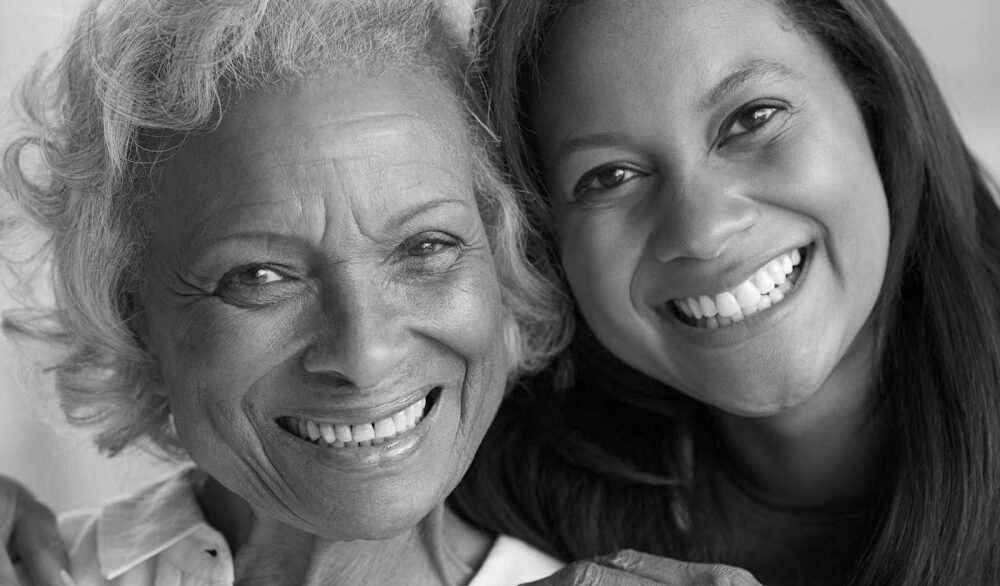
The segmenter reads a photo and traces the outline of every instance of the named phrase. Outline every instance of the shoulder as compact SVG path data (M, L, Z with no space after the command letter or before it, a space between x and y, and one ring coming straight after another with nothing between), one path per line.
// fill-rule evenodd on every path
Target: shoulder
M511 586L541 579L554 573L563 567L564 563L518 539L501 534L495 541L480 569L468 586Z

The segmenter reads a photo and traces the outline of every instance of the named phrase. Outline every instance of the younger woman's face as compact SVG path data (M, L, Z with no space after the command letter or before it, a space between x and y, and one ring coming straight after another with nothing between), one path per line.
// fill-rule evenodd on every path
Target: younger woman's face
M592 0L567 9L550 34L535 98L529 104L548 188L557 218L562 260L576 298L589 325L607 347L631 365L697 399L736 415L769 415L791 409L871 367L872 329L869 318L883 281L889 240L889 222L885 195L860 112L849 89L819 43L792 25L772 3L761 0ZM825 404L837 403L839 395L826 393Z

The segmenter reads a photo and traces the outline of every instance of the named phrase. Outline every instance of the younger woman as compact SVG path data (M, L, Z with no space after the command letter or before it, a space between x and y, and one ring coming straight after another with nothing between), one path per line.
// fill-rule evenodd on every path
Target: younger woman
M1000 584L1000 314L1000 213L985 174L967 151L918 51L890 9L881 0L773 0L556 1L497 5L492 57L493 108L513 174L549 203L564 273L595 340L585 333L574 349L575 384L554 398L544 388L506 409L455 501L493 490L510 508L496 511L467 508L480 525L520 533L572 560L628 546L683 559L709 560L747 568L764 584Z

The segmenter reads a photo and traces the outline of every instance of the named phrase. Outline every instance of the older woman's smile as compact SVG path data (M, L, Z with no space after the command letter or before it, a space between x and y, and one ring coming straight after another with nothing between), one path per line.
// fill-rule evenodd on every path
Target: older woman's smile
M439 386L431 389L429 393L416 401L383 417L358 420L315 418L308 416L282 416L275 421L285 430L304 440L322 447L343 448L362 448L381 444L388 440L409 432L415 428L433 408L442 390Z

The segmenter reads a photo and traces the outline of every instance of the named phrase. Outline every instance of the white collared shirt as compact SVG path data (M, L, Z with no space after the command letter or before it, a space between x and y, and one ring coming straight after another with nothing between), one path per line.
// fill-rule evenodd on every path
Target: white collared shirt
M192 466L185 468L129 496L113 501L98 510L74 511L60 516L60 531L69 550L74 580L78 586L231 586L234 580L233 558L224 537L206 522L195 498L194 484L202 473ZM546 577L563 566L561 562L514 538L500 535L495 541L486 559L469 586L510 586Z

